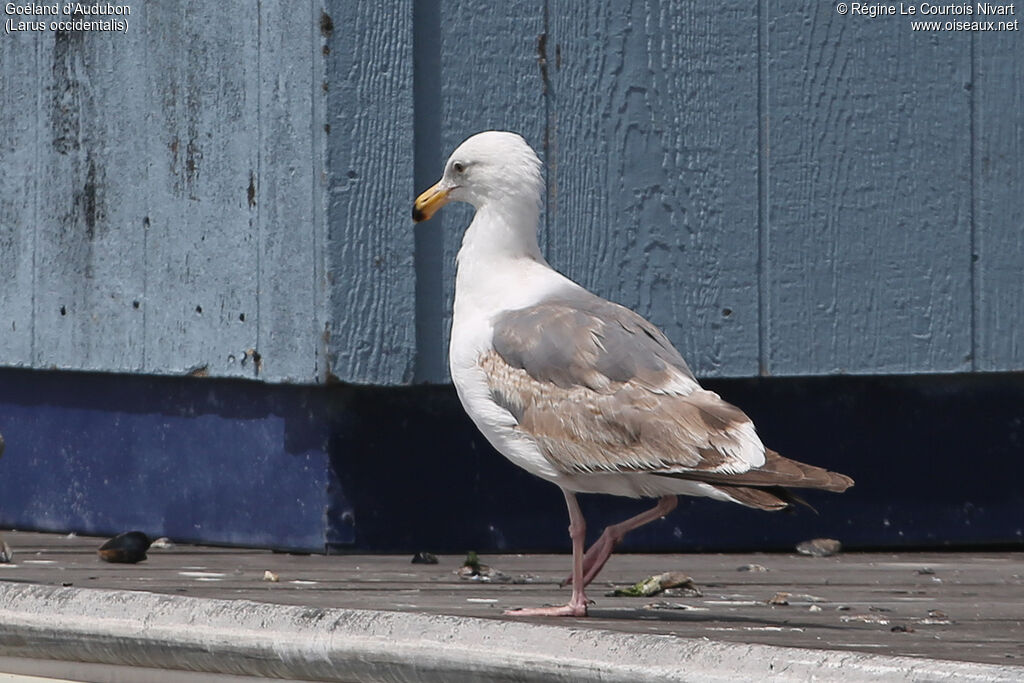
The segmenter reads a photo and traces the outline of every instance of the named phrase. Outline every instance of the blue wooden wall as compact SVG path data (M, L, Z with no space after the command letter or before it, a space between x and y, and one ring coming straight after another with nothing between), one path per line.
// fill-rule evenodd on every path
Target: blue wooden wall
M445 381L455 251L471 211L456 206L414 229L408 217L413 196L434 181L448 152L472 132L490 128L517 129L536 147L547 165L548 199L541 236L550 262L595 291L641 311L666 330L699 374L710 376L932 373L1024 370L1024 201L1020 187L1024 150L1024 44L1018 32L914 33L905 18L839 16L830 2L555 2L548 0L252 3L132 2L128 33L41 32L0 35L0 365L174 375L236 376L291 383L345 382L386 385Z

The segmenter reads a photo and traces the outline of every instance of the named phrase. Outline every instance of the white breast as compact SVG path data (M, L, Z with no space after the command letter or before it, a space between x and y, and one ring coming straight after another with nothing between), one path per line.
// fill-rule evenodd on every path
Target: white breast
M460 399L467 413L492 446L515 464L540 477L551 480L559 479L559 473L543 455L533 440L517 429L514 416L491 399L484 371L477 365L457 370L452 368L453 381Z
M515 417L491 398L487 377L479 363L480 355L492 349L493 317L507 310L515 310L535 304L559 290L577 286L543 263L528 259L510 259L506 262L490 259L485 268L481 268L472 261L460 259L457 280L449 354L451 376L464 409L494 448L519 466L538 476L551 480L559 478L559 473L543 455L532 439L517 429Z

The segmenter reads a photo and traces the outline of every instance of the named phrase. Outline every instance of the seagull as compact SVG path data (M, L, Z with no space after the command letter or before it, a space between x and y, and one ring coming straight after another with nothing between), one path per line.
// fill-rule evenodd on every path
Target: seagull
M537 235L544 184L539 157L519 134L489 130L472 136L457 147L445 164L441 180L414 200L413 221L429 220L448 201L468 202L476 212L459 248L449 355L451 377L465 411L493 447L515 464L561 488L567 505L572 546L571 598L566 605L513 610L505 613L526 616L586 616L589 602L584 591L628 532L663 517L675 508L678 495L701 496L768 511L783 510L801 501L788 487L843 491L854 483L850 477L780 456L763 445L750 418L717 394L702 388L682 357L663 332L632 310L597 296L553 269L540 252ZM584 552L586 525L576 497L581 492L658 499L654 508L606 528L594 544Z

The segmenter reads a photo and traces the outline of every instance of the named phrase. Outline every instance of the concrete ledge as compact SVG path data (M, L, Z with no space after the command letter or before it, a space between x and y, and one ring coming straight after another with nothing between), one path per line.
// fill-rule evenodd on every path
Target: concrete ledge
M243 600L203 599L133 591L69 588L0 582L0 655L216 673L329 681L622 681L703 681L831 679L905 681L1020 681L1022 668L833 651L733 644L657 635L626 634L597 629L412 613L282 606Z

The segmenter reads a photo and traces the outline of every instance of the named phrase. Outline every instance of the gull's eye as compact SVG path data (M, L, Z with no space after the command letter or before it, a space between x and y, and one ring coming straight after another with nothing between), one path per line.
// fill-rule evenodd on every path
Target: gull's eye
M455 172L460 174L464 172L465 168L464 164L460 162L455 162L452 167Z

